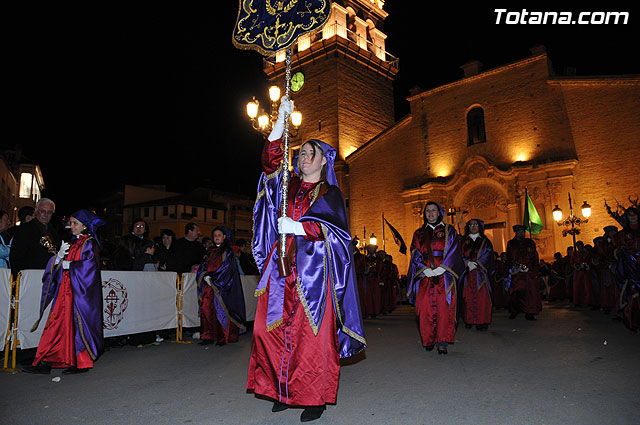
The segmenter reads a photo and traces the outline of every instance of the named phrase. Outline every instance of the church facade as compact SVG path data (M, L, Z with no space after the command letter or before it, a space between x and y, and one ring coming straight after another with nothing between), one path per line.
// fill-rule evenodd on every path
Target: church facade
M388 17L382 0L341 0L332 2L332 15L321 31L301 38L293 48L291 73L296 82L291 94L297 109L303 113L303 123L292 143L293 156L303 141L318 138L337 148L336 173L347 203L352 233L362 240L375 233L378 247L391 254L401 273L406 272L410 255L401 255L389 229L383 226L383 217L394 226L409 245L414 230L422 224L422 211L426 202L433 199L452 213L446 217L462 231L469 218L484 219L487 233L497 251L502 253L513 236L512 225L522 223L525 191L529 194L545 226L541 233L534 236L541 258L551 259L556 251L564 253L573 242L554 221L551 213L557 205L568 217L570 195L574 214L581 217L580 207L587 201L593 213L576 239L589 243L603 232L603 226L616 224L605 209L605 201L615 209L617 202L626 205L640 195L640 119L640 76L561 77L554 74L550 59L542 45L532 48L530 57L483 72L478 61L463 65L465 78L409 96L410 113L396 122L394 117L392 84L399 69L399 60L385 50L384 20ZM283 56L264 63L264 71L272 83L284 87L285 67Z
M556 251L564 252L572 243L571 236L563 236L563 228L553 220L552 211L557 205L567 217L571 195L574 215L581 216L580 208L586 200L591 206L593 213L576 239L589 243L597 236L602 235L604 226L617 223L606 212L605 205L628 204L628 197L636 198L640 193L640 119L640 76L588 77L558 77L553 75L550 60L542 47L532 48L532 56L482 73L476 62L465 65L465 78L409 97L411 113L345 158L349 173L350 205L352 232L358 234L363 228L379 237L386 231L385 247L403 271L407 264L399 253L388 229L382 229L382 215L402 234L408 245L415 229L422 225L422 211L427 201L434 200L452 213L446 218L463 232L465 222L471 218L483 219L496 251L503 252L509 239L513 237L512 226L522 222L526 189L545 225L542 233L533 236L541 258L551 259Z

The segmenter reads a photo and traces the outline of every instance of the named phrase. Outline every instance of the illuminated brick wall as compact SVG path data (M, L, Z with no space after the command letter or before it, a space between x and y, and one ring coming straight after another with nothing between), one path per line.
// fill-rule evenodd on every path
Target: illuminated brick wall
M575 185L576 201L578 207L586 200L592 207L592 215L580 238L586 243L601 235L603 226L618 224L607 214L604 205L605 199L612 208L616 205L616 198L624 207L629 205L628 197L637 198L640 194L640 89L640 76L635 78L623 77L613 77L609 79L592 79L560 80L552 84L562 92L579 163L575 175ZM563 210L568 201L563 199L565 205L561 205Z
M467 172L461 177L461 166L475 157L482 157L505 173L506 177L488 176L504 186L508 211L506 233L511 237L510 226L522 219L521 203L525 185L538 197L534 200L544 211L544 220L548 225L541 243L548 258L555 250L564 251L571 242L571 237L564 238L550 216L553 203L558 203L568 215L568 191L572 192L575 212L585 199L593 206L593 216L579 239L589 242L602 231L602 226L613 223L603 212L603 201L638 196L639 135L640 89L637 79L598 78L599 83L568 84L574 80L551 77L546 54L539 55L418 94L410 98L411 114L348 157L352 233L361 235L365 226L368 234L374 232L380 242L382 233L382 213L400 231L409 245L414 230L421 222L416 200L451 200L463 185L454 183L464 177L464 184L472 181ZM483 107L487 142L468 147L466 113L474 106ZM387 228L386 248L397 260L401 272L406 272L408 257L400 256Z

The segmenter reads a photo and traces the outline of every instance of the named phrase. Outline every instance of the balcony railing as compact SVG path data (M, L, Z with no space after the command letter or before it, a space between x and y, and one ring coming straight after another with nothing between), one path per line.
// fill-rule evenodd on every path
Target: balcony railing
M355 31L349 29L338 22L327 23L322 30L315 33L306 38L302 35L293 46L293 53L300 53L309 48L314 44L337 35L354 43L363 49L372 52L380 59L388 64L389 68L393 68L397 69L399 64L399 59L388 52L381 46L376 45L375 43ZM263 68L273 67L277 63L283 62L285 57L285 52L279 52L276 56L274 60L263 59Z

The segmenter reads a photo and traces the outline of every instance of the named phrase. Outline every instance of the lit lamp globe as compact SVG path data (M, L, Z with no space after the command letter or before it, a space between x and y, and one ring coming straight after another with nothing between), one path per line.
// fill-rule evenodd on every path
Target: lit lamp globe
M301 124L302 118L302 114L298 111L294 111L291 115L291 120L292 124L296 127L299 127Z
M558 222L562 220L563 216L562 210L560 209L558 205L556 205L552 212L554 220Z
M369 244L372 245L377 245L377 239L373 233L372 234L369 240Z
M589 218L591 215L591 207L585 200L583 204L581 207L582 214L585 218Z
M269 89L269 96L272 102L277 102L280 98L280 91L279 87L275 86L271 86Z
M250 102L246 105L247 114L251 119L253 119L257 116L258 112L258 108L259 106L257 100L254 100Z
M269 123L269 117L266 115L262 115L258 117L258 123L261 128L266 128Z

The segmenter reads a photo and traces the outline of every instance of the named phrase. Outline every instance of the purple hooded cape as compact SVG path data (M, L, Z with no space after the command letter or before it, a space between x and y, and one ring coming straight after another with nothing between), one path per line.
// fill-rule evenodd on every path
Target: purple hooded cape
M445 269L444 278L445 287L447 294L447 301L451 307L452 298L451 293L453 285L456 285L460 275L464 270L464 264L461 253L459 238L457 233L454 227L448 224L444 224L445 228L445 247L442 256L442 262L439 266ZM411 258L407 274L407 294L408 300L413 306L415 303L420 281L426 277L423 273L425 269L430 268L423 254L417 249L412 249ZM438 203L437 205L440 212L440 216L444 217L444 210Z
M73 301L75 332L75 346L76 356L85 348L93 361L103 352L104 345L103 334L102 282L100 270L99 250L98 243L92 236L83 242L81 250L81 259L77 261L71 261L69 267L70 282L73 295ZM56 256L54 255L49 261L42 278L43 284L39 319L34 325L31 331L35 331L48 304L53 310L63 276L62 262L55 264Z
M478 274L477 286L479 290L485 283L491 295L492 293L491 278L495 270L494 266L493 247L490 240L483 234L480 237L481 242L477 254L476 262L478 263L478 267L475 269ZM466 286L469 273L469 269L465 267L465 268L460 277L461 287L463 288ZM478 222L484 231L484 222L479 219L471 219ZM473 259L468 258L464 258L466 264L466 262Z
M206 272L207 263L206 259L200 266L196 275L197 289L197 293L200 306L205 285L208 285L204 280L205 276L210 276L213 284L214 301L216 309L216 315L220 323L224 329L228 329L228 321L231 320L239 329L240 333L246 332L246 316L244 296L242 286L233 251L230 249L224 252L223 262L216 271Z
M619 299L617 300L618 308L623 309L627 303L628 295L640 296L640 265L636 253L629 252L623 245L618 251L618 257L615 274L620 293Z
M301 236L296 236L296 255L298 278L296 284L299 297L304 308L311 327L316 335L320 328L327 297L332 297L337 326L338 351L341 358L352 356L365 348L366 344L360 312L353 256L350 250L351 238L344 200L337 186L329 184L325 194L314 201L300 221L315 221L321 224L324 240L310 241ZM254 237L252 246L255 260L262 274L255 296L263 295L269 283L267 319L267 329L273 329L282 322L285 285L285 279L279 276L276 259L278 255L275 245L278 241L277 219L279 215L281 196L281 168L269 175L262 174L258 189L258 194L254 210ZM328 183L334 181L332 161L336 150L321 142L328 161Z

